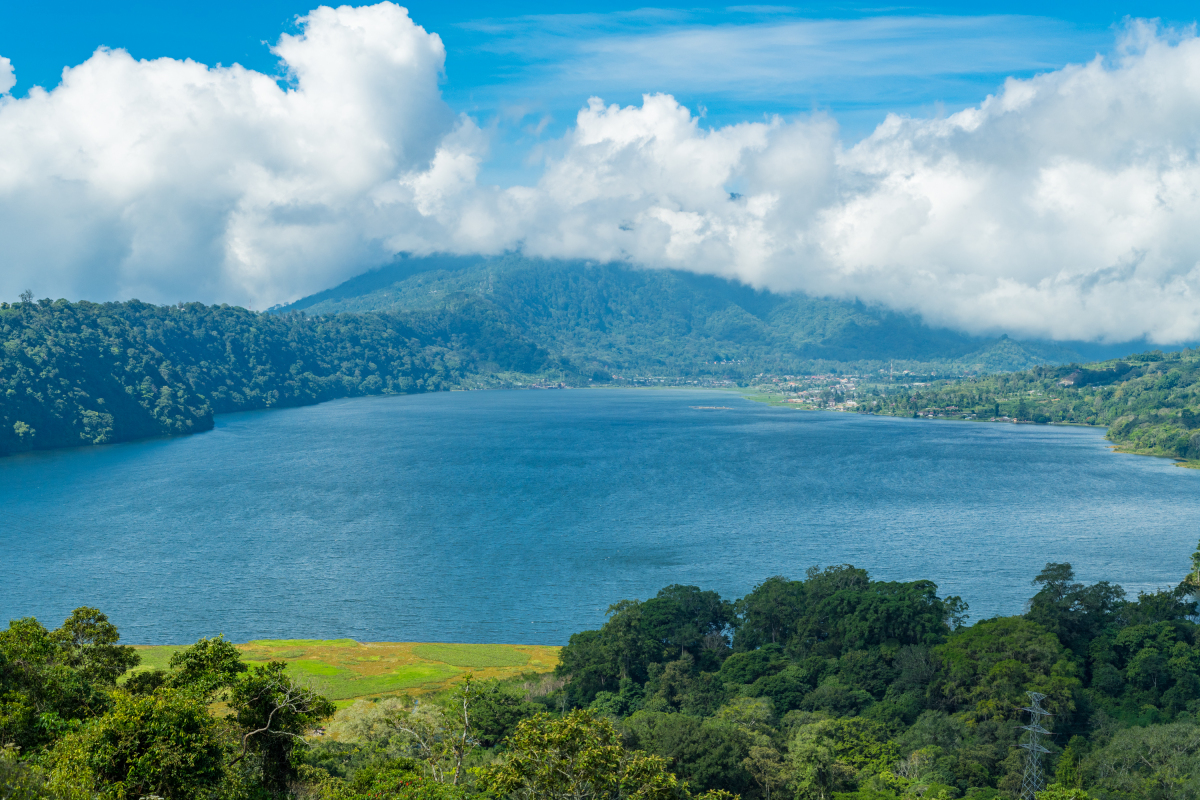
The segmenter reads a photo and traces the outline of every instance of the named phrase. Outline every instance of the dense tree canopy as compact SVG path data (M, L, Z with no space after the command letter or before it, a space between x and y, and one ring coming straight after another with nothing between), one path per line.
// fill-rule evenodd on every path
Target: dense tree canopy
M731 605L725 631L730 647L717 646L701 655L658 646L676 628L652 628L640 611L658 600L619 602L601 630L577 633L563 652L559 671L568 681L565 691L573 702L618 718L635 746L667 758L672 769L696 788L729 790L743 796L883 800L905 797L1015 797L1021 781L1023 751L1015 747L1031 690L1042 694L1052 714L1049 798L1200 797L1188 784L1200 763L1187 735L1198 729L1200 661L1191 577L1175 589L1127 599L1120 587L1104 582L1088 585L1077 582L1069 564L1051 564L1033 579L1034 592L1026 615L965 624L967 607L957 598L940 598L933 583L872 581L864 571L846 565L808 572L803 581L774 576ZM1142 748L1140 759L1120 755L1118 746ZM692 618L682 613L673 625L687 627ZM669 587L660 597L681 595L682 587Z
M1112 583L1078 583L1069 564L1051 563L1033 578L1027 613L965 624L966 606L927 581L885 582L849 565L809 570L801 581L772 576L736 602L694 586L670 585L648 600L617 602L600 630L578 632L562 652L557 676L480 681L469 675L441 694L364 699L340 711L277 662L248 666L224 638L204 639L174 654L166 671L135 670L138 659L102 612L82 607L54 631L31 619L13 620L0 635L0 774L5 798L117 799L302 798L311 800L561 798L884 800L1018 798L1027 752L1017 746L1033 691L1048 709L1043 800L1193 800L1200 797L1200 646L1194 572L1173 589L1128 598ZM312 735L328 724L331 736Z
M492 258L451 257L405 258L289 306L314 313L454 309L464 304L482 304L491 317L519 327L542 346L592 370L650 372L656 375L717 375L750 378L760 373L799 373L824 370L838 362L873 363L876 368L891 361L936 363L943 373L950 367L991 370L1021 369L1048 360L1062 361L1076 356L1062 346L972 336L923 324L919 318L853 302L756 290L737 281L676 270L646 269L619 263L602 264L530 258L516 253Z
M1192 349L1173 353L1151 352L1093 364L1039 367L1020 372L941 382L915 390L906 390L862 400L857 409L862 412L912 416L943 416L988 419L1001 417L1028 422L1061 422L1108 426L1108 438L1128 451L1200 461L1200 351Z
M44 300L0 305L0 455L27 450L122 441L143 437L189 433L209 429L216 413L303 405L341 397L445 390L472 372L507 370L531 374L563 365L523 337L468 305L449 312L359 314L320 317L260 314L240 308L192 303L158 307L135 301L103 304Z

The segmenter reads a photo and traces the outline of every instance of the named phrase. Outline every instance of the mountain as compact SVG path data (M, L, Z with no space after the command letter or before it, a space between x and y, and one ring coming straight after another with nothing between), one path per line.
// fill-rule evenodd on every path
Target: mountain
M681 271L640 269L624 265L534 259L510 254L496 258L443 256L398 259L392 264L272 311L329 314L345 312L454 310L469 305L578 365L584 371L630 371L676 375L741 374L802 372L842 364L877 367L885 361L900 369L923 368L971 372L1012 371L1042 364L1081 360L1081 351L1069 345L978 337L925 325L919 318L857 303L760 291L730 280Z
M508 256L494 259L449 257L407 258L269 314L222 306L51 301L0 303L0 455L27 450L101 443L206 430L217 413L313 403L337 397L559 382L575 385L641 376L754 380L755 376L886 369L939 375L986 374L1083 359L1063 345L975 337L923 325L919 319L858 304L759 291L728 280L682 272L641 270L619 265L537 260ZM1172 442L1189 438L1172 428Z

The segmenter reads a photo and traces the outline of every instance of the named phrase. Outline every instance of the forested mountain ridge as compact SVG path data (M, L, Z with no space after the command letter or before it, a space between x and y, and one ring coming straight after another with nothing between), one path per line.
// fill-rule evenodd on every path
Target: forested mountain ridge
M1108 426L1108 438L1124 451L1150 455L1168 456L1193 461L1200 460L1200 350L1190 349L1172 353L1156 351L1092 364L1037 367L1027 371L936 383L919 389L864 398L857 407L859 411L904 416L921 416L1071 423Z
M584 368L675 375L742 375L808 372L830 362L893 361L940 365L945 369L985 372L1026 368L1035 364L1060 363L1080 358L1075 346L976 337L927 326L914 317L852 303L756 290L731 280L680 271L639 269L624 265L545 260L509 255L495 258L440 256L404 259L282 308L318 314L352 311L450 309L467 302L479 303L491 316L521 330L545 348L561 354Z
M995 371L1038 362L1065 360L1071 350L1008 339L982 340L924 326L914 318L836 301L770 294L719 278L622 266L539 261L510 255L501 259L437 258L404 260L272 313L194 303L161 308L136 301L102 304L46 300L0 303L0 454L207 430L216 413L306 404L339 397L438 390L463 385L497 385L498 373L540 375L577 384L606 381L615 373L751 380L758 376L827 368L875 373L920 363L936 372ZM1109 425L1112 440L1135 451L1200 459L1200 437L1195 437L1195 351L1080 366L1043 366L1009 377L1001 375L896 394L886 390L860 403L859 411L908 415L952 407L979 416L981 404L1023 419L1037 394L1037 409L1028 418Z
M103 304L41 301L0 304L0 455L29 450L123 441L144 437L189 433L212 428L214 413L302 405L347 396L438 391L458 383L465 374L504 370L533 373L560 363L544 350L465 304L452 313L390 313L310 317L302 314L268 315L234 307L193 304L154 306L136 301Z

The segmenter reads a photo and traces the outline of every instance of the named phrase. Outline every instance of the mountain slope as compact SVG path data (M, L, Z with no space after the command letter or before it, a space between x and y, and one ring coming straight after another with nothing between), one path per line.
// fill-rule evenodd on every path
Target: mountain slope
M511 371L530 374L564 367L545 351L466 303L450 315L436 312L319 316L262 314L227 306L154 306L138 302L97 304L47 301L0 304L0 455L29 450L107 443L161 435L185 434L212 428L215 413L310 404L339 397L436 391L459 385L465 376Z
M453 309L470 302L586 369L659 371L671 374L710 374L802 371L822 362L900 362L944 365L975 371L1014 370L1045 363L1060 363L1080 358L1075 350L1060 345L974 337L950 330L933 328L910 316L853 303L760 291L732 281L680 271L635 269L624 265L540 260L511 255L496 258L452 257L406 258L280 309L321 314L364 311Z

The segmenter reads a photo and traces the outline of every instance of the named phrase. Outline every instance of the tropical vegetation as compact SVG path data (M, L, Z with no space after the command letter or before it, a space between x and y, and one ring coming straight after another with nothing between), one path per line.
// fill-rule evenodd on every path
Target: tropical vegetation
M1187 349L1170 353L1154 351L1087 365L1040 366L1026 371L939 382L897 391L877 390L860 398L856 409L865 413L969 419L995 419L1040 423L1069 423L1108 426L1107 437L1124 451L1192 460L1200 459L1200 350Z
M772 294L719 278L679 272L641 270L622 265L543 261L510 255L494 259L456 258L406 259L284 308L263 314L225 305L36 301L27 293L16 303L0 302L0 456L31 450L107 443L209 430L215 414L302 405L348 397L520 385L711 381L743 386L817 371L874 375L877 387L854 399L860 411L902 415L996 417L1109 425L1112 439L1137 452L1192 458L1200 457L1200 440L1194 440L1196 354L1153 353L1083 366L1042 366L1006 375L1004 371L1077 358L1078 353L1062 345L985 339L925 326L916 318L838 301ZM912 386L908 366L925 375L996 373L984 377Z
M641 269L623 264L537 259L509 253L495 258L441 256L406 258L284 307L313 314L470 309L520 330L543 347L574 362L583 374L602 373L679 376L727 376L746 381L761 373L799 373L839 368L857 370L888 366L946 372L1014 370L1049 362L1057 363L1081 357L1073 348L1046 342L1017 342L1006 337L984 338L926 325L917 317L852 302L757 290L733 280L683 271Z
M156 306L138 302L108 303L33 301L28 295L18 304L0 303L0 455L36 449L109 443L153 436L184 434L212 428L214 414L310 404L341 397L439 391L458 385L464 375L508 370L527 374L561 368L559 361L509 328L462 308L452 314L439 312L322 316L259 314L238 307L191 304Z
M341 711L279 661L247 666L238 649L218 636L175 651L165 669L138 670L138 652L120 644L116 628L100 611L82 607L54 631L31 619L13 620L0 635L0 798L311 798L315 800L522 798L888 800L1019 797L1029 752L1019 746L1033 691L1049 712L1040 800L1189 800L1200 797L1200 646L1196 594L1200 589L1200 549L1178 586L1131 597L1113 583L1080 584L1067 563L1049 563L1035 578L1026 613L970 623L966 604L927 581L878 581L851 565L811 569L800 579L772 576L735 601L695 586L671 585L647 600L614 603L602 628L576 633L564 649L556 673L481 680L468 673L440 691L361 699Z

